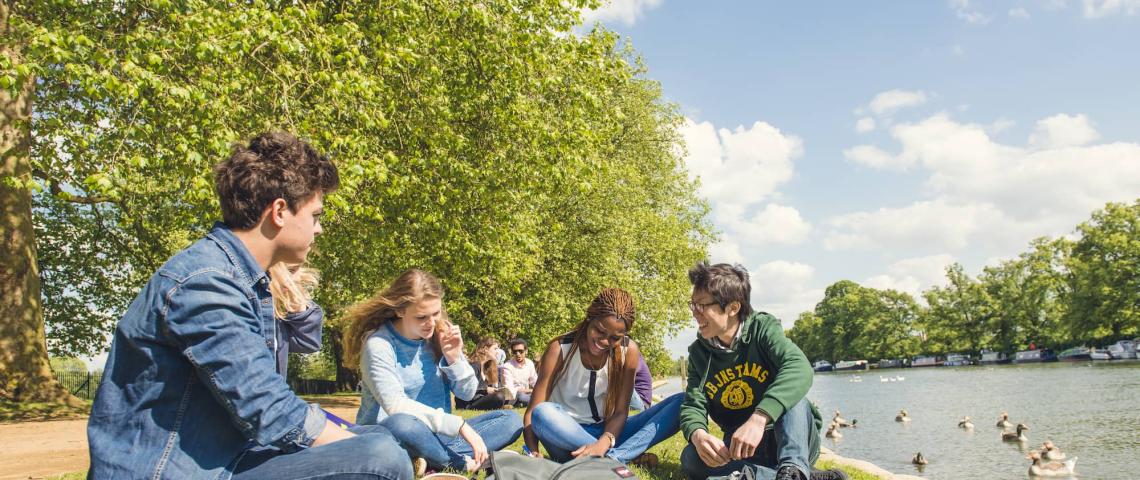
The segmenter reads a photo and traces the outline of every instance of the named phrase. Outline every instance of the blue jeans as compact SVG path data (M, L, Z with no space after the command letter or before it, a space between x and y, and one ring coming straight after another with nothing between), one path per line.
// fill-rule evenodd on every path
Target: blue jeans
M425 423L408 414L396 414L381 420L380 425L388 428L403 447L411 456L424 458L431 467L436 468L446 467L462 471L466 470L466 460L464 456L473 457L473 448L460 436L449 436L432 432ZM522 419L514 410L496 410L471 418L466 421L482 438L488 452L499 450L515 442L521 433Z
M235 468L233 480L276 479L363 479L412 480L413 474L410 459L386 428L380 426L356 426L349 430L358 436L288 454L276 449L264 448L247 451Z
M627 463L658 443L674 435L679 429L679 415L683 394L679 393L669 397L646 410L628 418L614 448L610 449L607 455L622 462ZM553 402L544 402L535 407L531 415L532 429L552 459L559 462L571 461L573 451L596 442L604 430L604 422L592 424L580 424L566 413L563 405Z
M803 399L785 412L765 434L754 455L746 459L733 461L716 468L708 467L698 455L695 447L691 443L686 446L681 455L681 468L689 479L704 479L714 476L724 476L748 467L754 469L756 480L773 480L779 467L790 465L801 471L806 478L810 478L810 459L813 449L818 449L819 435L814 423L814 418L808 401ZM730 446L731 437L739 425L730 430L726 429L724 437L725 446Z

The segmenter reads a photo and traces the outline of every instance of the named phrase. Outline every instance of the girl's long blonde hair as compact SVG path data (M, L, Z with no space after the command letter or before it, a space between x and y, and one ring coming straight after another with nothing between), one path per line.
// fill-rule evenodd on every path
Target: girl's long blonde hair
M469 358L470 361L476 363L480 368L486 384L490 387L494 387L499 385L498 367L498 361L495 354L492 351L491 347L498 344L498 341L490 337L485 337L478 345L475 350Z
M591 322L602 320L612 315L624 323L627 333L633 328L636 314L632 296L624 290L616 288L609 288L601 291L593 300L587 310L585 319L578 324L575 328L558 338L560 340L568 337L574 339L564 359L552 373L552 381L547 384L547 399L551 395L564 370L565 362L572 358L580 343L585 341ZM622 373L626 367L628 335L618 344L613 346L607 363L609 367L609 377L604 408L604 417L609 418L616 410L624 376Z
M370 335L387 323L396 320L401 312L410 305L423 300L438 299L443 300L444 290L439 280L428 272L414 268L405 271L387 288L376 293L372 298L355 304L346 311L342 321L348 326L343 336L344 354L344 365L358 371L360 367L360 356L365 342ZM442 351L439 333L451 327L445 308L441 306L441 314L429 343L437 362L441 357Z
M283 319L289 314L303 311L308 308L314 292L319 282L319 271L302 265L288 265L282 262L278 262L269 268L270 283L269 287L273 300L274 316L279 319Z

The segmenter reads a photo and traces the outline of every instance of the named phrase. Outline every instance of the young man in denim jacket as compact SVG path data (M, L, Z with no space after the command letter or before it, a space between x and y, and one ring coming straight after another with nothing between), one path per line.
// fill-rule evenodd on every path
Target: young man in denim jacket
M383 427L362 427L345 431L328 420L320 408L297 397L276 370L272 347L276 332L267 268L278 262L302 263L320 229L323 195L339 186L336 166L306 143L287 133L266 133L239 147L215 169L215 184L224 218L203 238L170 259L152 277L118 323L103 376L88 423L91 464L88 478L339 478L412 479L410 459Z

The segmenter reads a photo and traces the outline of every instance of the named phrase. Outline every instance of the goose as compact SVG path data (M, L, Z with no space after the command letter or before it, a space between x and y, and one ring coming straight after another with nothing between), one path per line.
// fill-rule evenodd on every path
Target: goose
M842 418L840 411L837 409L833 417L832 422L837 424L841 427L845 427L850 426L846 419Z
M970 430L974 430L974 424L971 422L971 418L968 416L964 416L962 420L958 423L958 427L963 429Z
M1016 432L1002 432L1001 437L1003 441L1012 442L1027 442L1028 438L1024 435L1024 431L1030 428L1023 423L1019 423L1016 428Z
M928 463L927 459L923 455L921 452L917 452L913 457L911 463L917 465L927 465Z
M896 422L910 422L911 420L906 410L902 408L896 416L895 419Z
M1044 460L1063 460L1066 458L1066 454L1056 447L1051 440L1046 440L1042 446L1041 455Z
M1030 477L1067 477L1072 476L1075 472L1076 457L1062 463L1056 461L1048 462L1044 462L1036 451L1030 453L1028 457L1033 461L1029 468L1028 473Z
M839 431L835 423L831 423L825 435L826 437L835 439L840 438L843 436Z
M999 421L995 425L1000 428L1010 428L1014 426L1008 420L1008 412L1002 412L999 417Z

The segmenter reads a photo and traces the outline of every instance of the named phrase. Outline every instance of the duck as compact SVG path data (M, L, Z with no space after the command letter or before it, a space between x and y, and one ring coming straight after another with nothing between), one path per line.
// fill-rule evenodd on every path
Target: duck
M1012 442L1027 442L1028 438L1024 435L1024 431L1030 428L1023 423L1019 423L1016 428L1016 432L1007 432L1009 431L1002 432L1001 437L1003 441Z
M911 420L906 410L902 408L896 416L895 419L896 422L910 422Z
M1051 440L1046 440L1042 446L1041 455L1044 460L1063 460L1066 458L1066 454L1056 447Z
M1002 412L999 417L999 419L996 425L997 427L1005 429L1006 428L1010 428L1014 425L1008 421L1008 412Z
M846 419L842 418L840 411L837 409L833 417L832 422L836 424L840 427L847 427L850 425Z
M843 436L839 431L837 425L833 422L829 427L825 435L826 437L835 439L840 438Z
M968 416L964 416L960 422L958 423L958 427L963 429L970 430L974 430L974 425L971 421L971 418Z
M927 459L923 455L921 452L917 452L913 457L911 463L917 465L927 465L928 463Z
M1028 470L1029 477L1067 477L1072 476L1075 472L1076 457L1062 463L1056 461L1044 462L1038 452L1034 451L1027 456L1033 461Z

